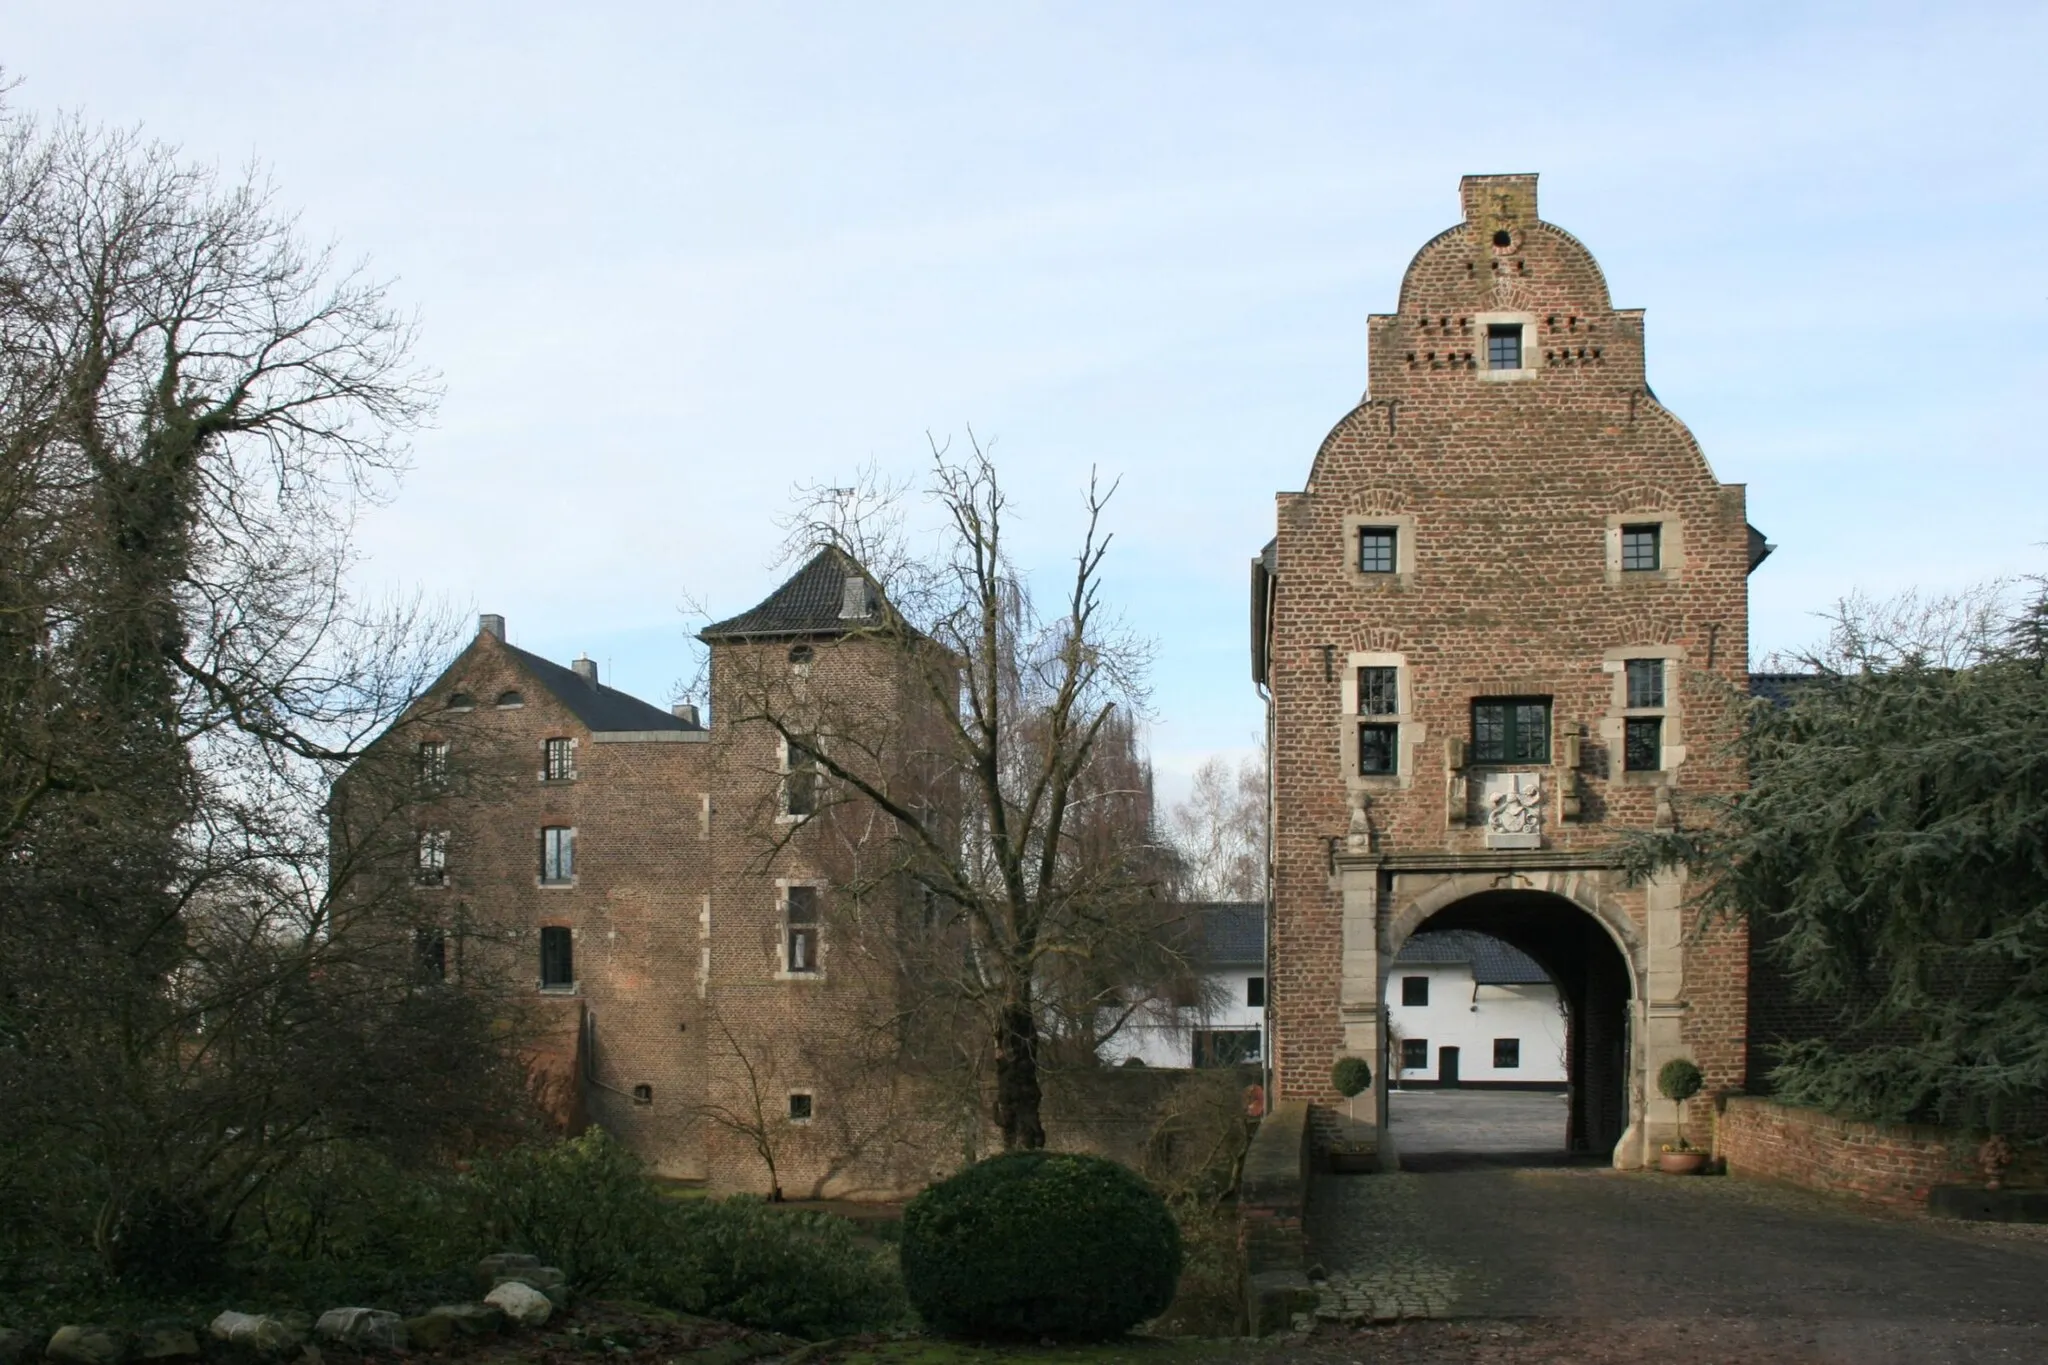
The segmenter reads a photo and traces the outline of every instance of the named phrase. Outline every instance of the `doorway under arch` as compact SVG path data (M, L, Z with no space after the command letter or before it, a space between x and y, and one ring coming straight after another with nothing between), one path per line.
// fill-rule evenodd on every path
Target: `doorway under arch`
M1457 899L1414 926L1411 933L1464 929L1498 939L1525 953L1547 973L1559 992L1565 1018L1565 1059L1567 1079L1566 1151L1573 1156L1608 1159L1629 1124L1630 1023L1635 979L1628 960L1608 929L1590 911L1560 894L1533 890L1487 890ZM1385 961L1389 977L1402 942L1388 944Z

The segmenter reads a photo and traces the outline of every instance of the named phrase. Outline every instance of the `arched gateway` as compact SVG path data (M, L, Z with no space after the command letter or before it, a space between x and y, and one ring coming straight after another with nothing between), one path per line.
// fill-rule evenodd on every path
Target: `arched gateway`
M1612 307L1600 269L1581 243L1537 217L1534 175L1466 177L1461 222L1425 244L1405 273L1397 312L1370 318L1369 393L1326 437L1301 492L1279 494L1275 537L1252 566L1253 678L1268 691L1273 781L1273 871L1269 1019L1271 1094L1313 1102L1318 1133L1375 1139L1385 1132L1387 978L1402 944L1419 929L1475 929L1514 944L1549 971L1566 1001L1571 1145L1634 1166L1670 1129L1669 1107L1644 1105L1646 1079L1670 1056L1694 1057L1714 1089L1742 1083L1747 951L1739 928L1696 924L1675 878L1628 884L1615 854L1625 832L1669 825L1682 796L1736 791L1744 778L1723 743L1746 678L1746 577L1769 548L1743 517L1743 488L1717 482L1687 428L1658 403L1645 381L1642 312ZM1331 1065L1346 1054L1373 1061L1373 1094L1344 1104L1331 1088Z

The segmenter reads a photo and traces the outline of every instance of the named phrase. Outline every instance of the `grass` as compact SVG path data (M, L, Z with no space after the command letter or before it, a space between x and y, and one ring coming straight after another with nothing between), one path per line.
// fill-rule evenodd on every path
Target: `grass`
M912 1339L884 1343L843 1354L833 1353L834 1365L1010 1365L1014 1362L1029 1362L1033 1365L1201 1365L1241 1354L1238 1343L1212 1340L1133 1337L1109 1342L1042 1345L1023 1343L976 1344L930 1339Z

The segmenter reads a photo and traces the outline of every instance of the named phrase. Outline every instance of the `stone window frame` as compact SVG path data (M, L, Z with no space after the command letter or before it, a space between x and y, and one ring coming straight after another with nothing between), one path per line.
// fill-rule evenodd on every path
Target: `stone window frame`
M803 812L792 811L790 802L791 786L790 779L794 771L790 766L791 746L787 736L777 736L777 811L775 819L778 824L801 824L813 818L817 813L823 786L823 770L814 753L808 769L811 775L811 809Z
M1537 335L1537 315L1526 312L1509 310L1479 313L1471 318L1475 332L1483 344L1488 336L1490 327L1498 325L1518 325L1522 328L1521 351L1522 367L1514 370L1493 370L1483 365L1475 371L1480 381L1496 383L1534 381L1540 374L1540 348L1533 344Z
M441 889L449 886L448 856L452 833L446 829L421 829L417 833L413 879L415 889Z
M1644 510L1610 514L1606 519L1605 544L1605 570L1609 586L1649 583L1675 583L1680 581L1685 565L1685 549L1682 518L1676 511ZM1659 527L1659 568L1652 570L1622 570L1622 527L1655 525Z
M1344 571L1354 584L1381 589L1391 586L1406 587L1412 579L1416 562L1416 518L1410 513L1358 513L1346 514L1342 521ZM1390 528L1396 532L1394 573L1367 573L1359 568L1359 535L1366 528Z
M539 992L552 995L575 995L580 993L580 979L576 973L575 928L565 922L539 925L537 933L539 958L537 979ZM567 981L550 982L546 974L548 962L548 933L556 931L566 936L569 971Z
M1346 655L1340 682L1340 753L1347 791L1385 791L1411 788L1415 774L1415 752L1426 736L1426 726L1416 719L1412 674L1404 653L1363 650ZM1395 715L1366 717L1359 714L1358 670L1368 667L1391 667L1396 670L1399 708ZM1396 728L1394 772L1381 774L1359 773L1359 724L1391 724Z
M549 890L573 889L578 883L576 847L577 839L577 827L571 824L554 824L539 827L537 831L537 843L539 850L539 864L535 876L535 886ZM567 876L550 878L548 874L550 860L549 835L556 833L566 835L564 839L557 841L566 851L569 872Z
M548 736L540 741L541 761L539 780L544 784L562 784L576 781L578 777L577 761L579 744L577 738L570 736ZM559 774L554 772L553 754L555 745L562 745L563 765Z
M1678 674L1687 653L1682 646L1670 644L1639 644L1614 647L1605 651L1601 666L1611 677L1608 708L1598 722L1598 730L1607 752L1607 781L1621 785L1656 786L1671 785L1687 757ZM1625 765L1626 720L1655 717L1662 721L1659 768L1651 770L1628 770ZM1665 669L1663 684L1664 704L1660 707L1628 707L1627 665L1631 660L1662 659Z
M827 884L822 878L776 878L776 942L774 979L781 981L822 981L826 978L823 904ZM792 930L789 913L791 889L809 889L817 894L817 918L810 923L815 966L795 971L788 966Z

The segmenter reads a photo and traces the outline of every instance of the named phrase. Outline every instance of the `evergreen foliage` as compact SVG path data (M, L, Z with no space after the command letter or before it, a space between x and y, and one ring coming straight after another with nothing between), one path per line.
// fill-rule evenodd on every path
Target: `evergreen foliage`
M1836 1028L1780 1048L1771 1078L1781 1098L1857 1117L1999 1126L2015 1114L2038 1113L2048 1086L2048 596L1983 630L1982 596L1964 599L1970 631L1938 630L1938 649L1900 638L1897 622L1953 627L1964 612L1844 607L1831 655L1810 659L1815 676L1782 709L1751 701L1740 741L1752 777L1748 791L1707 811L1697 828L1637 839L1630 856L1637 874L1677 863L1694 873L1710 911L1748 921L1801 996L1835 1011Z
M1183 1260L1180 1233L1163 1199L1140 1178L1114 1161L1083 1155L1018 1150L983 1161L924 1191L906 1207L901 1254L905 1289L923 1320L951 1335L1083 1339L1112 1337L1164 1311L1172 1302Z
M1339 1093L1348 1098L1353 1097L1367 1089L1371 1085L1372 1077L1370 1066L1362 1057L1343 1057L1335 1063L1332 1070L1332 1083Z

